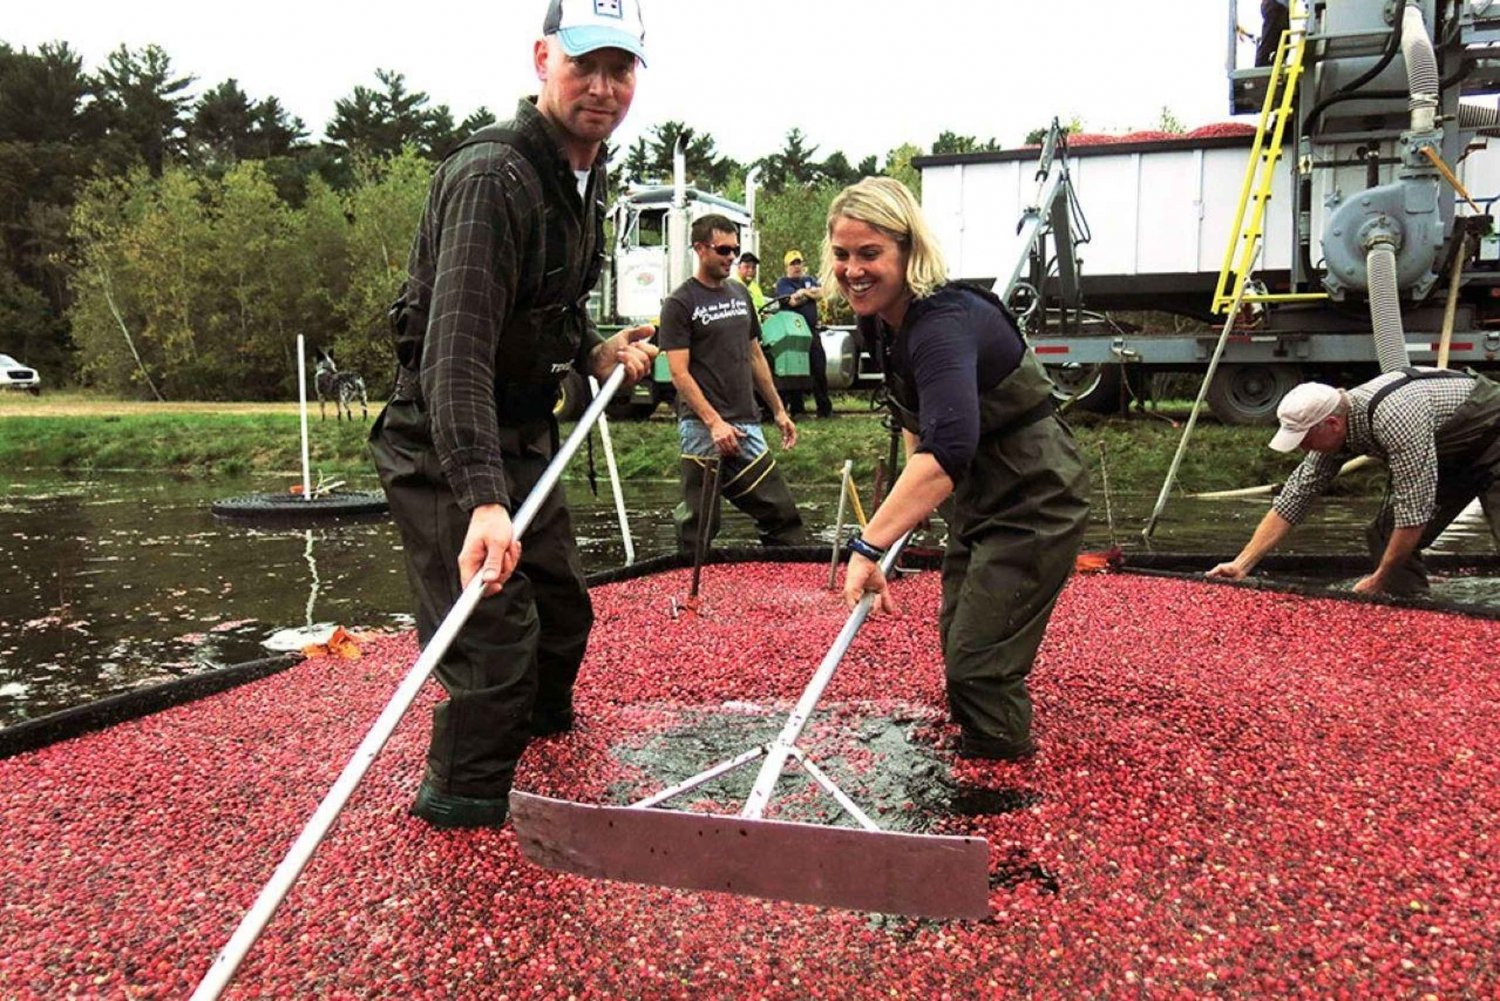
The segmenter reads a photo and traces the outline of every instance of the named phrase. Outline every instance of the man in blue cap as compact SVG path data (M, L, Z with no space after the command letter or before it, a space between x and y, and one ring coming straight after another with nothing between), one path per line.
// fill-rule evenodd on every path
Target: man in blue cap
M410 813L438 827L493 827L504 823L513 773L528 740L573 728L573 688L594 617L560 486L540 508L521 547L510 519L544 471L560 442L553 411L559 381L572 369L604 379L621 363L632 381L648 376L654 351L648 326L601 338L585 308L604 254L605 142L629 111L644 50L644 29L637 0L552 0L533 52L540 94L519 103L513 120L481 130L448 155L436 171L409 257L407 282L393 311L399 368L395 393L371 433L372 452L402 538L409 580L418 599L418 635L424 646L476 572L490 581L486 594L436 670L449 698L435 710L427 770Z

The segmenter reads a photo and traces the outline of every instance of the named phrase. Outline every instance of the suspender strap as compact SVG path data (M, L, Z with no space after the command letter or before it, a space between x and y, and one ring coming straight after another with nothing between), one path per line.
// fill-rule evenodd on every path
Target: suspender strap
M515 149L529 163L543 187L554 198L569 198L572 193L564 188L556 174L555 151L541 146L534 136L505 124L486 126L453 148L445 159L468 147L485 143L500 143ZM545 256L542 284L544 289L550 276L561 275L566 267L567 238L561 213L557 211L546 211ZM589 282L584 288L591 288L593 283Z
M1465 373L1448 370L1420 370L1413 367L1406 367L1400 370L1404 377L1392 380L1373 393L1368 406L1367 413L1372 426L1377 408L1391 393L1408 385L1413 381L1442 378L1458 378L1472 380L1472 376Z

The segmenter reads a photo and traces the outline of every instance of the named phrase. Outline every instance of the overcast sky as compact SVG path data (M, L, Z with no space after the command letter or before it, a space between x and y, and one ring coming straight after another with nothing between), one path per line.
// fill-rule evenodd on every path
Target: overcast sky
M1089 132L1153 128L1165 106L1188 128L1228 120L1226 75L1229 0L759 0L738 4L690 0L643 0L649 62L641 73L634 108L615 138L623 146L654 124L674 118L713 135L721 152L746 161L779 149L789 128L798 127L818 146L818 157L841 149L853 163L910 140L925 147L944 129L1017 146L1025 133L1056 117L1079 117ZM160 44L179 73L196 77L195 94L233 76L253 100L275 95L317 137L332 116L335 102L360 84L376 87L375 68L404 72L409 86L450 107L457 121L482 104L506 118L516 98L535 89L530 53L545 9L545 0L437 0L421 3L262 0L229 8L197 0L12 0L0 22L0 39L18 48L65 39L94 70L117 45ZM1241 24L1258 32L1258 2L1239 0Z

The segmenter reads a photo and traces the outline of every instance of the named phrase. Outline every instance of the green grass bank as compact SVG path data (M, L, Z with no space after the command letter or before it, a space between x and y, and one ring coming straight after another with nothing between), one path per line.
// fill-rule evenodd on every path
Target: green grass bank
M99 412L29 412L17 406L0 409L0 467L13 475L27 471L86 473L129 470L193 477L286 476L289 483L301 480L299 423L294 408L217 411L206 405L199 409L164 412L126 406ZM1105 419L1085 414L1070 417L1098 492L1107 476L1111 492L1157 492L1181 438L1186 406L1145 415ZM1284 480L1298 460L1267 450L1268 429L1229 427L1200 419L1179 472L1179 488L1186 492L1229 490ZM887 454L890 440L879 419L852 398L834 420L805 420L796 449L776 454L785 478L795 483L835 479L845 459L853 459L855 480L868 487L878 460ZM652 420L611 422L610 430L621 476L626 479L659 479L676 477L678 450L675 423L663 409ZM316 473L369 487L374 481L365 441L371 423L314 420L309 423L311 465ZM1379 488L1379 471L1352 476L1341 492L1364 492ZM595 451L600 477L604 476L604 458L595 432ZM584 475L581 456L570 471L572 479Z

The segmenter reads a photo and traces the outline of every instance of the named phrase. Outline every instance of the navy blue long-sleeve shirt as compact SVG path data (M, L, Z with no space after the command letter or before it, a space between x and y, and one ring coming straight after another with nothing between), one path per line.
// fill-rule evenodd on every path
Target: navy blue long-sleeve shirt
M886 356L896 375L915 390L920 429L918 451L930 453L952 480L959 480L977 453L980 430L980 398L1018 368L1027 347L1017 330L1000 310L977 293L955 285L945 285L926 298L911 303L899 332L894 335L883 321L878 324L889 348Z
M819 282L811 276L805 275L798 278L784 276L777 281L773 294L778 298L790 295L802 289L819 287ZM801 304L792 308L803 316L811 330L815 332L820 328L817 300L808 299Z

